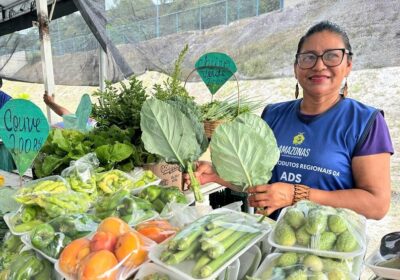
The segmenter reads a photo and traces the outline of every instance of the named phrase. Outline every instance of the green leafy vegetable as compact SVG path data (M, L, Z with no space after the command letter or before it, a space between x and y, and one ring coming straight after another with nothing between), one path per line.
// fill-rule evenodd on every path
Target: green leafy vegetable
M242 114L235 121L228 123L221 124L214 133L211 142L211 156L212 162L219 176L223 179L239 187L239 191L244 191L249 187L268 183L272 175L272 171L279 158L279 152L273 132L263 120L257 116L252 114Z
M201 126L195 125L193 121L186 117L177 107L156 99L150 99L145 102L142 108L141 115L141 119L142 139L145 145L146 150L152 153L162 156L166 162L179 164L181 168L188 172L191 177L193 190L197 201L202 201L203 198L199 189L199 184L193 173L192 166L192 162L198 159L202 153L204 148L198 140L196 128ZM200 137L202 141L206 136Z

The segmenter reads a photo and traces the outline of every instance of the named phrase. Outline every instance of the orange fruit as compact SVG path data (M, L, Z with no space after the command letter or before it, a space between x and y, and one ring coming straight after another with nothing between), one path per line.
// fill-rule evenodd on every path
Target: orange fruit
M77 272L78 266L83 259L90 253L90 241L87 239L81 238L83 239L78 239L73 241L63 249L59 259L59 265L61 270L66 273L72 275Z
M116 267L118 263L117 259L113 253L107 250L101 250L92 253L85 258L79 267L78 272L78 280L113 280L117 279L118 268Z
M130 231L120 236L118 239L115 251L115 254L119 262L124 261L123 265L129 267L136 267L143 263L146 260L148 252L144 247L144 242L137 232Z
M112 234L117 237L118 237L123 234L130 231L130 229L129 225L122 220L116 217L108 217L101 222L97 230L99 232L108 232Z

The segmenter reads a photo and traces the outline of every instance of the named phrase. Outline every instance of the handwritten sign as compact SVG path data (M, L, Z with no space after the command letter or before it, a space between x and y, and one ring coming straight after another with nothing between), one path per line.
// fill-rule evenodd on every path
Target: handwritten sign
M223 53L211 52L213 53L207 53L201 56L195 65L197 71L204 82L207 86L210 91L213 95L226 83L237 70L237 68L234 62L227 54Z
M49 134L49 126L46 118L38 106L27 100L21 99L12 99L5 104L0 111L0 137L3 141L5 146L11 154L14 160L20 175L22 176L30 166L44 144Z

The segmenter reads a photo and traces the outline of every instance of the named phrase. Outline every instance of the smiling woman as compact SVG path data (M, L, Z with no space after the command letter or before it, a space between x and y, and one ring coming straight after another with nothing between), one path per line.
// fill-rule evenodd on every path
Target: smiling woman
M299 42L294 65L295 76L303 90L303 98L298 99L298 84L295 94L296 100L269 105L264 110L262 117L273 130L281 154L269 184L257 186L249 189L249 206L266 208L266 213L276 216L281 208L288 206L302 199L307 199L325 205L352 209L368 218L381 219L389 209L390 201L390 155L394 152L387 126L381 111L346 97L347 93L347 80L353 65L352 50L348 36L339 26L330 22L320 22L309 29ZM204 163L198 167L196 174L202 182L215 181L224 185L229 185L216 175L211 165ZM308 151L303 154L296 151ZM372 208L371 205L380 205Z

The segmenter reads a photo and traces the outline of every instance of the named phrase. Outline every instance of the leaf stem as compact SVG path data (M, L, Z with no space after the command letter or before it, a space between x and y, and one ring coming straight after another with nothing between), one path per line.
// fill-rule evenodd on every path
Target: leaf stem
M203 202L203 195L200 190L200 186L201 187L199 182L194 174L192 164L193 163L189 162L187 164L187 171L189 175L191 183L191 188L194 194L195 200L197 202Z

